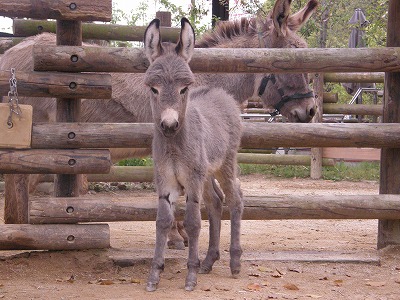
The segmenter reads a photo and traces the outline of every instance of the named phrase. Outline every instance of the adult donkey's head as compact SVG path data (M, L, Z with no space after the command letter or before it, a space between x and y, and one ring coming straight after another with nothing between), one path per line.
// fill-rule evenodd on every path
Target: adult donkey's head
M309 122L315 114L315 103L314 94L309 86L309 78L307 73L297 74L285 73L287 74L274 74L264 77L260 86L259 94L263 94L263 89L265 84L265 96L273 102L273 107L288 117L290 121L299 122ZM291 15L290 10L291 0L277 0L273 9L266 21L261 26L265 28L264 34L260 39L260 43L264 43L263 47L270 48L307 48L306 42L299 36L297 32L307 21L315 10L318 5L316 0L309 1L305 7L296 13Z
M188 98L188 88L194 81L194 76L190 69L188 64L193 53L195 38L194 31L187 18L182 18L180 38L177 44L167 43L161 43L159 26L160 22L157 18L151 22L146 30L144 42L145 46L145 53L150 62L150 65L145 74L145 84L150 88L152 112L155 125L165 136L173 136L180 128L184 120Z

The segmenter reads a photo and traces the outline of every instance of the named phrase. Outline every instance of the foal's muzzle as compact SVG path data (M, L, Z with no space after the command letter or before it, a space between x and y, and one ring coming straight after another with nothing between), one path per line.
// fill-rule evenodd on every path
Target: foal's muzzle
M179 127L179 122L177 121L172 122L168 122L162 121L160 124L160 128L161 128L163 133L166 137L170 137L174 135L177 131Z

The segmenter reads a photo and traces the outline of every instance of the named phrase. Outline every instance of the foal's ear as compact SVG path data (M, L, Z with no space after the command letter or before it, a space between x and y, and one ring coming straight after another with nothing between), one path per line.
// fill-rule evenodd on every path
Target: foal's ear
M145 55L151 63L158 57L162 54L163 50L161 45L160 26L160 20L158 19L154 19L154 20L150 22L150 23L146 29L144 36Z
M274 6L272 14L272 18L274 25L275 28L277 32L278 36L286 36L287 31L288 27L287 21L290 14L290 5L292 1L293 0L277 0Z
M175 49L176 53L182 57L188 62L189 62L192 56L194 48L195 40L195 35L194 30L187 18L182 18L181 21L181 28L180 37L177 45Z
M305 7L296 13L289 16L288 23L289 28L293 31L298 31L308 20L315 11L319 5L317 0L309 0Z

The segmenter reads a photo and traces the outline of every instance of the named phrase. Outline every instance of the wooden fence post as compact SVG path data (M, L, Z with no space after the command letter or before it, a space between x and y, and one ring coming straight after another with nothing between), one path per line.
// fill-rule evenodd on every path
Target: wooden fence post
M82 46L82 34L81 21L57 20L57 46L65 45L78 46ZM58 98L57 103L56 122L77 122L80 118L80 108L81 106L80 99ZM62 174L56 175L55 186L55 196L63 197L79 196L79 182L81 182L81 175ZM71 61L74 61L74 56L71 56Z
M323 107L323 94L324 78L323 73L314 73L313 84L316 104L316 113L312 121L314 123L322 123ZM322 148L311 148L311 160L310 177L313 179L320 179L322 176Z
M400 148L382 148L381 155L380 188L380 194L400 194ZM385 90L384 101L383 122L388 123L400 123L400 72L394 73L385 73ZM400 244L400 220L379 220L378 231L378 240L377 245L379 249L392 244ZM400 35L398 31L400 24L400 2L396 0L389 0L389 8L387 32L387 46L400 46Z

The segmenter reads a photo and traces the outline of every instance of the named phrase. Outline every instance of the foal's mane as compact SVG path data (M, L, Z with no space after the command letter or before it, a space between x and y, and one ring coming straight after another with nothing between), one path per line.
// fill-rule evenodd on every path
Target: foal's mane
M252 19L242 18L237 20L229 21L222 21L218 22L214 30L204 33L201 38L196 44L196 48L207 48L214 47L223 43L229 40L234 40L234 38L244 36L252 36L258 33L257 27L258 23L262 25L263 32L266 28L266 25L260 20L256 17L250 18Z

